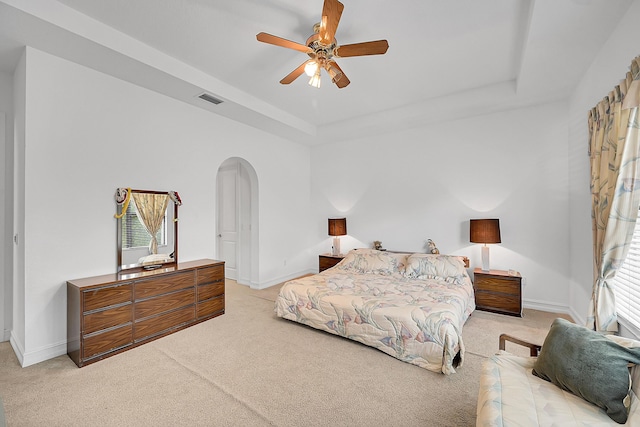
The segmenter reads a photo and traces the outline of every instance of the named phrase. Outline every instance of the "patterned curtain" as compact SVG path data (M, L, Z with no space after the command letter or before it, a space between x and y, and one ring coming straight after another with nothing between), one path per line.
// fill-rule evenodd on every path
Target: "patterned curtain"
M138 212L138 218L147 230L151 237L149 248L151 254L157 254L158 243L156 237L156 235L162 224L169 198L168 194L138 193L131 193Z
M640 203L639 167L640 145L640 136L638 118L638 108L640 97L640 57L635 57L625 79L589 112L588 121L590 135L589 152L591 167L592 222L594 265L594 282L589 314L587 322L591 328L600 331L616 332L618 328L613 281L617 270L624 260L628 252L634 229Z

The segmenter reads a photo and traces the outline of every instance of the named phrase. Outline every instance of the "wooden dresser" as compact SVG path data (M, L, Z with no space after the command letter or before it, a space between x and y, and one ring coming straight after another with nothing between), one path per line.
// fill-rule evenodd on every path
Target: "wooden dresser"
M181 263L175 266L148 271L126 272L67 281L67 354L80 367L92 363L225 313L225 284L224 261L204 260Z
M510 275L508 271L496 270L484 271L477 267L474 271L474 287L476 308L482 310L489 311L516 316L522 316L522 278L520 274L515 272Z

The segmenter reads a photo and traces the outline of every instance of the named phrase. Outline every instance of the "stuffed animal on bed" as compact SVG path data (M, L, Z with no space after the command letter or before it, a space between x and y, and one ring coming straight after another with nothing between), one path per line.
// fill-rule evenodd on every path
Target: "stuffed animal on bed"
M433 240L429 239L427 241L427 247L428 253L435 254L439 254L440 252L436 246L435 242Z

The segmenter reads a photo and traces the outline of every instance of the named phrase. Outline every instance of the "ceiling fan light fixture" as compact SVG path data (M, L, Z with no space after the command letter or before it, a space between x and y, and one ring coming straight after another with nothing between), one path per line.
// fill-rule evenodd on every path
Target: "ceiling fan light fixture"
M332 83L335 83L340 80L343 74L340 70L333 66L330 65L326 67L326 69L330 76L332 80Z
M305 44L299 43L266 33L261 32L256 35L257 41L301 52L308 55L308 59L279 81L284 85L288 85L305 73L310 77L309 85L320 88L320 71L323 67L329 74L332 82L340 89L347 87L351 82L333 58L341 58L385 54L389 46L387 40L380 40L343 45L339 45L335 36L340 21L344 6L339 0L324 0L321 21L313 26L313 33L307 40Z
M310 78L309 85L310 85L316 88L320 88L321 84L321 82L320 67L317 67L315 74Z
M304 70L305 74L310 77L313 77L316 72L318 68L318 63L315 61L311 60L305 65Z

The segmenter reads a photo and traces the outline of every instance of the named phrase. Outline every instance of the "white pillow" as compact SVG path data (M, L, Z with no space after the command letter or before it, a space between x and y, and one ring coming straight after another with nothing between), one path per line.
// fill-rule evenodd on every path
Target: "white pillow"
M398 267L398 260L384 251L379 251L372 249L357 249L349 252L341 262L336 265L336 268L348 271L353 271L361 273L383 274L387 275L399 272Z
M171 258L170 258L169 254L153 254L143 257L141 257L138 261L139 263L144 264L151 264L161 262L167 262L173 259Z
M417 253L409 256L407 262L405 269L405 276L413 278L424 276L447 278L451 277L455 278L466 275L466 271L463 257L459 256L436 254L425 254Z
M408 256L409 258L410 253L399 253L387 252L389 256L396 260L398 269L400 273L403 273L405 269L407 262Z

